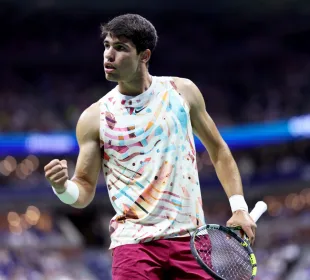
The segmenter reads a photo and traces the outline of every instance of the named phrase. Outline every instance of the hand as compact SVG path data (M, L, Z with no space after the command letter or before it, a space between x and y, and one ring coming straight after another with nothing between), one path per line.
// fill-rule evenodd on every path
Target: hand
M257 227L255 223L251 217L248 212L242 210L238 210L233 213L233 214L231 218L227 221L227 227L235 227L239 226L242 228L241 233L242 238L244 238L245 233L246 234L250 241L251 245L253 245L255 240L256 227Z
M44 167L45 175L46 178L56 191L58 194L63 193L66 189L66 188L65 184L68 179L68 173L67 162L66 160L62 160L54 159Z

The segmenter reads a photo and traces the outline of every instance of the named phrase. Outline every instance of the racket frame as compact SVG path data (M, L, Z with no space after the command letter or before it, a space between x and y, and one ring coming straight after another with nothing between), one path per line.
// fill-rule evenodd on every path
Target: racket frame
M208 274L217 280L228 280L224 278L215 273L212 269L209 268L201 258L198 253L195 246L195 241L196 237L199 233L200 232L204 230L208 231L209 230L219 230L225 233L231 237L236 239L247 253L249 256L249 263L251 264L252 268L252 275L250 279L248 280L253 280L257 273L257 265L256 258L248 240L247 239L243 239L234 232L234 231L242 229L239 227L233 227L231 228L223 226L216 224L207 224L198 228L191 234L190 245L192 253L199 264Z

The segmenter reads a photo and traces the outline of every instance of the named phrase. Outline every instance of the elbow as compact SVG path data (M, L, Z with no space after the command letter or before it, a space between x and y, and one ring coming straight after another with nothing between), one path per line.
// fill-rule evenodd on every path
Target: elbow
M79 200L70 206L72 206L74 208L79 209L83 209L87 207L92 201L93 199L86 201L79 201Z
M92 184L91 182L85 180L85 179L78 177L73 177L72 180L73 181L78 185L79 189L79 196L77 201L73 204L70 205L74 208L81 209L85 208L93 201L95 194L96 184Z
M95 193L93 190L93 192L89 192L83 191L85 192L80 192L80 195L77 201L73 204L71 204L72 207L78 209L83 209L85 208L93 201Z
M70 206L76 209L82 209L86 208L89 204L83 204L85 205L79 204L73 204Z
M83 203L79 201L77 201L77 202L71 205L71 207L78 209L83 209L87 207L90 203L91 202L87 203Z

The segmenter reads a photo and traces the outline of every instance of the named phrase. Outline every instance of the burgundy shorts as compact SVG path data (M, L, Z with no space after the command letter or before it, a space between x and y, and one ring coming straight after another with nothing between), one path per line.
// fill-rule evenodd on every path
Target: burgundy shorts
M161 280L165 279L174 280L184 279L193 280L209 280L214 279L206 273L199 265L193 256L190 249L190 237L179 238L160 240L137 244L122 245L113 249L112 276L112 280Z

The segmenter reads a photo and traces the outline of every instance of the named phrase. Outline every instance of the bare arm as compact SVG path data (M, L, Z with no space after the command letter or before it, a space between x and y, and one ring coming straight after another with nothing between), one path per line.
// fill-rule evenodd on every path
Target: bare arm
M229 197L235 194L239 194L243 195L243 190L240 175L235 161L231 153L229 148L221 136L215 124L205 108L205 104L203 96L195 84L189 80L185 79L177 78L175 82L178 89L187 102L190 108L190 117L194 133L197 135L204 145L208 152L211 160L215 168L218 177L228 197Z
M202 95L200 91L194 83L186 79L176 78L175 83L179 92L183 97L189 106L191 122L194 132L200 139L206 148L210 156L210 158L214 166L218 177L229 199L232 195L243 195L243 189L240 174L236 163L232 155L228 146L221 136L214 122L205 109L205 103ZM241 226L243 230L249 238L252 244L254 244L256 225L247 212L238 209L227 222L227 226Z
M99 140L99 120L100 122L99 104L95 103L85 111L84 111L79 120L76 129L76 134L80 150L76 166L75 172L72 179L79 187L80 193L78 201L71 206L78 208L84 208L93 200L95 193L96 186L101 166L101 156Z
M99 104L95 103L83 112L78 122L76 130L76 134L79 146L79 153L74 174L71 180L79 187L79 196L77 201L70 206L77 208L85 208L94 198L96 186L101 165L101 155L99 141L99 123L100 119L99 108ZM62 193L66 190L68 175L67 164L65 160L60 161L56 159L45 166L46 177L58 194Z

